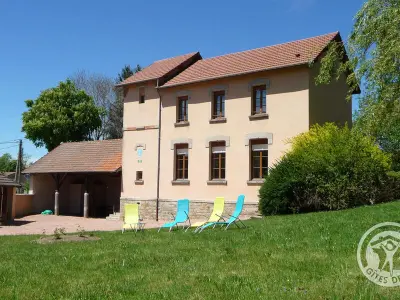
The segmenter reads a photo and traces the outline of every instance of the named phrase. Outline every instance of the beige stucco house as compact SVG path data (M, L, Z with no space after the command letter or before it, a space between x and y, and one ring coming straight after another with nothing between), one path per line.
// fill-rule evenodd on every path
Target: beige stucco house
M140 202L142 214L148 218L163 218L175 209L176 199L187 198L191 200L191 214L195 217L208 212L216 196L225 196L228 210L232 209L238 195L243 193L246 197L245 204L247 214L257 213L258 191L268 170L290 147L287 140L308 130L312 124L330 122L352 125L352 103L345 100L348 89L344 79L316 87L314 79L318 71L319 62L330 41L341 40L339 32L278 45L204 59L198 52L156 62L119 84L124 88L124 126L122 167L121 211L125 203Z

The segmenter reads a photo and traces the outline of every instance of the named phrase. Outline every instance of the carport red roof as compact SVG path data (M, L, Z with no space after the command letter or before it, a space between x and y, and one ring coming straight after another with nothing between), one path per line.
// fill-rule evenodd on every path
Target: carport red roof
M122 139L117 139L115 140L108 140L81 142L75 142L63 143L23 171L23 173L31 174L40 173L81 173L104 172L115 172L120 170L122 166Z

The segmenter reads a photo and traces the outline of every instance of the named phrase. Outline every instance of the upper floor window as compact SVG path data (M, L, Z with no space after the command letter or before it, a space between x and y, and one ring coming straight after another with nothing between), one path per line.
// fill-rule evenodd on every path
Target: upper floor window
M178 100L177 119L177 122L183 122L188 121L188 96L183 96L185 97L179 97Z
M225 142L212 142L211 145L211 164L210 162L211 168L211 180L221 179L225 179L225 171L226 149Z
M188 144L179 144L175 146L175 179L178 180L187 180L188 178L188 163L189 165L188 156Z
M144 87L140 87L139 90L139 102L140 104L145 103L145 89Z
M212 119L221 118L225 117L225 91L219 91L213 93L213 97L212 114Z
M258 139L256 140L252 140L251 143L251 163L251 179L262 179L268 172L268 140L266 139Z
M262 85L258 86L254 86L253 88L252 99L252 115L264 113L266 113L266 85Z

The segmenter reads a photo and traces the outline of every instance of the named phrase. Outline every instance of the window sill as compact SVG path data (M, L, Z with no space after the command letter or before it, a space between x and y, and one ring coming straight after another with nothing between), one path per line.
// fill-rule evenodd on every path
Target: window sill
M179 121L181 122L177 122L173 125L176 127L183 127L188 126L190 125L189 121Z
M207 185L227 185L227 180L221 179L215 179L213 180L209 180L207 181Z
M257 113L259 114L250 115L249 118L250 121L254 120L269 119L269 115L266 113Z
M173 180L171 181L172 185L190 185L190 180L181 180L177 179L179 180Z
M144 180L135 180L134 184L135 182L135 185L143 185L144 184Z
M227 122L227 119L224 117L219 117L217 118L211 119L209 120L209 124L227 123L225 122Z
M251 179L253 180L248 180L247 183L247 185L252 186L258 186L262 185L265 181L265 179Z

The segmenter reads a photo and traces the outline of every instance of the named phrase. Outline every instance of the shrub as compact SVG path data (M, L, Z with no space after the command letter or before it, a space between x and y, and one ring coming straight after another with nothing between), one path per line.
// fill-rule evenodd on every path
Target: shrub
M391 171L386 174L389 176L389 181L387 190L391 197L392 197L395 199L400 199L400 171L394 172L396 171Z
M291 140L292 146L291 151L285 154L282 159L271 168L265 182L259 192L259 209L264 215L281 213L302 212L325 210L336 210L386 201L389 197L384 191L388 178L387 172L390 168L390 157L379 149L371 139L347 127L339 128L330 122L322 126L318 125L313 126L309 132L301 134Z

